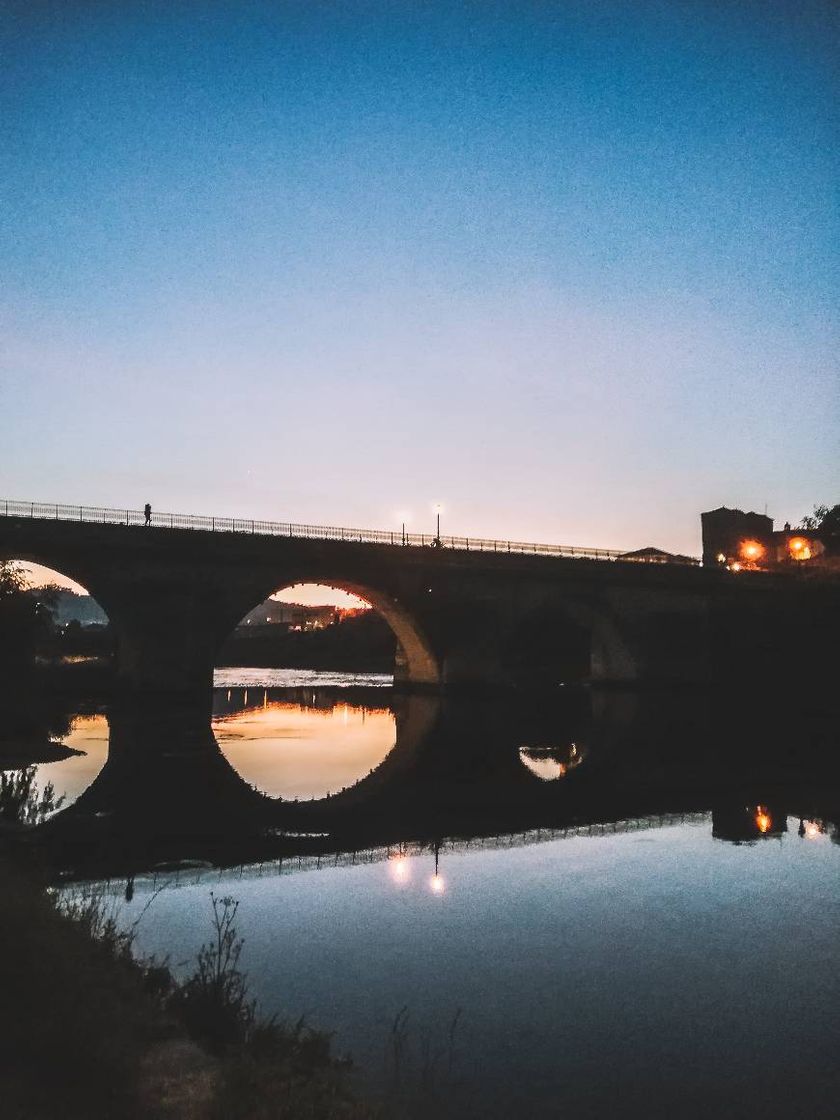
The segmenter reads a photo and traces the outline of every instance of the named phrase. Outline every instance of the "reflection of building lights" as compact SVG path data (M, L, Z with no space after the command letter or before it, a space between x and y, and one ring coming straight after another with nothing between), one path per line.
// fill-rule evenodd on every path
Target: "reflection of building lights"
M758 806L756 810L755 819L756 826L759 832L763 834L767 833L770 829L772 825L772 818L767 809L763 806Z
M444 892L445 884L443 877L439 873L435 873L430 880L430 887L433 893L440 894Z
M812 820L805 822L804 834L809 839L814 839L819 838L822 834L822 830L820 825L817 821Z

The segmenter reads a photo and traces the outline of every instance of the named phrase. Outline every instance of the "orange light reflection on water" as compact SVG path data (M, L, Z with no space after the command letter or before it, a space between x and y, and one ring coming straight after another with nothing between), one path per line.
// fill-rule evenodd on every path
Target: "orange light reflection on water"
M758 806L756 812L755 817L756 827L760 833L765 834L769 831L772 826L772 818L768 810L763 806Z
M325 708L314 708L291 702L263 701L262 706L213 719L213 729L222 752L241 777L266 794L291 799L320 798L355 784L380 763L394 746L396 735L395 717L389 709L370 709L341 704Z
M43 789L50 781L53 785L56 797L64 797L62 808L68 807L90 786L104 765L108 755L109 729L106 717L102 714L75 716L68 733L54 738L66 746L83 753L54 762L37 764L35 782L39 789Z

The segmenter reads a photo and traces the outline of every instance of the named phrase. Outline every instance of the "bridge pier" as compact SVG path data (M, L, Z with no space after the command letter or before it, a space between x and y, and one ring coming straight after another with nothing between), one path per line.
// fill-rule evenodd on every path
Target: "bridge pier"
M116 679L119 692L127 698L142 696L169 704L175 703L210 716L214 666L219 639L215 605L210 595L194 585L168 579L164 581L141 581L120 587L119 608L112 619L116 637Z

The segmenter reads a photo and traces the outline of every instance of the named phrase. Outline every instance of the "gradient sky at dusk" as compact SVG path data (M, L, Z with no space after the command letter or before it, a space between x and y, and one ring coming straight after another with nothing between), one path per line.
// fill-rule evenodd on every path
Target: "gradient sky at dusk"
M175 510L390 528L406 510L416 531L434 527L433 502L444 503L443 532L619 547L654 544L698 554L700 510L727 503L796 521L817 502L838 502L840 419L837 366L837 6L828 2L515 2L79 3L2 4L2 291L0 295L0 492L7 497Z

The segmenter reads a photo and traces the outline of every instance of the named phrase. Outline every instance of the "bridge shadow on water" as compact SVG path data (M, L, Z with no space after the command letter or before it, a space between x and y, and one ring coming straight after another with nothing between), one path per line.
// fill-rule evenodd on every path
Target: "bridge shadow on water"
M837 710L803 697L736 696L706 692L663 692L645 695L623 691L567 690L478 701L396 696L377 688L377 703L392 707L396 726L396 744L383 760L353 786L327 797L298 801L267 797L243 780L223 754L203 708L124 702L109 708L109 756L99 775L75 803L39 825L32 840L55 878L106 878L205 864L222 867L270 861L372 858L370 853L524 835L528 837L596 826L621 827L621 822L654 823L677 814L712 813L710 825L717 838L746 843L777 834L789 814L827 829L837 840L840 815L840 757Z

